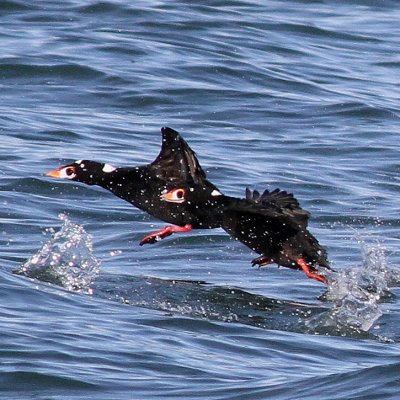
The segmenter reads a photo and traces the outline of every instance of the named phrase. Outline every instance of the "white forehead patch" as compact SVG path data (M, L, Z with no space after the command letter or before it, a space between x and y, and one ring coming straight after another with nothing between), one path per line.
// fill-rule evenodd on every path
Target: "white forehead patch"
M211 192L211 196L220 196L223 194L217 190L214 190Z
M112 172L116 170L116 168L109 164L104 164L102 171L108 173Z

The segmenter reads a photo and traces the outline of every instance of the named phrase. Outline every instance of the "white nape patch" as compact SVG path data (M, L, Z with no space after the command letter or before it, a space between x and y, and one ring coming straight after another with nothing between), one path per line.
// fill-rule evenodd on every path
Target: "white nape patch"
M82 160L76 160L75 162L76 164L80 164L84 161Z
M220 196L223 194L217 190L214 190L211 192L211 196Z
M109 164L104 164L102 171L108 173L110 173L116 170L116 168Z

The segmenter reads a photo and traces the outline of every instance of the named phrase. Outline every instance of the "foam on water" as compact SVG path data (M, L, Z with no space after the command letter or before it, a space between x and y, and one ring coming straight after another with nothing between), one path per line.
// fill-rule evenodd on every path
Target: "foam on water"
M92 294L91 284L95 284L97 296L120 300L129 304L181 314L227 322L237 322L272 329L300 331L315 334L321 334L350 336L369 335L376 322L383 314L385 301L391 296L390 286L400 283L400 271L389 266L385 250L381 245L369 246L360 242L362 246L362 265L330 273L327 290L323 297L325 305L300 304L278 299L271 299L245 292L236 288L221 288L195 282L164 281L157 278L135 277L123 277L116 282L110 277L99 283L97 278L100 270L100 262L93 254L92 236L80 225L72 223L65 215L60 215L63 224L58 232L52 231L52 236L36 253L14 272L32 278L59 285L71 291L77 291Z
M100 261L94 256L93 251L92 236L86 232L84 228L80 225L72 223L63 213L58 216L64 222L61 228L58 232L53 232L51 239L43 245L41 249L16 270L15 269L14 273L47 282L60 285L68 290L90 293L90 286L100 270Z
M334 331L341 334L369 332L376 322L383 314L383 301L391 296L389 287L399 281L399 271L389 266L384 248L380 245L368 246L362 242L362 265L346 269L331 274L325 298L332 305L329 310L307 321L307 326L317 332L328 332Z

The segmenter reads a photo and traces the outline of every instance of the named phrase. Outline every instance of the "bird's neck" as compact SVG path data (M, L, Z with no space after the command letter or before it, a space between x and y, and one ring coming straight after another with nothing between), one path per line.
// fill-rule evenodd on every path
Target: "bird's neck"
M119 168L112 172L103 174L102 178L96 184L110 191L117 196L129 202L142 209L144 208L142 202L150 198L154 195L153 192L159 196L160 189L158 188L159 184L155 178L148 171L146 167L137 167L133 168Z

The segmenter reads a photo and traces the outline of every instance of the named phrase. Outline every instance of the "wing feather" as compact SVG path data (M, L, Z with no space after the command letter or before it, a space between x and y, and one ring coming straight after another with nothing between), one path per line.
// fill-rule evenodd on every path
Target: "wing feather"
M266 190L261 194L256 190L252 191L246 187L245 197L245 201L237 204L236 205L237 210L241 209L243 212L262 215L266 217L281 218L293 222L301 228L306 228L310 214L306 210L302 209L297 199L292 195L294 194L279 189L275 189L272 191Z
M201 184L206 180L206 175L198 161L195 153L177 131L167 127L161 128L162 136L162 144L160 153L154 161L150 164L150 168L156 173L159 178L172 182L176 182L183 181L191 184L191 182Z

